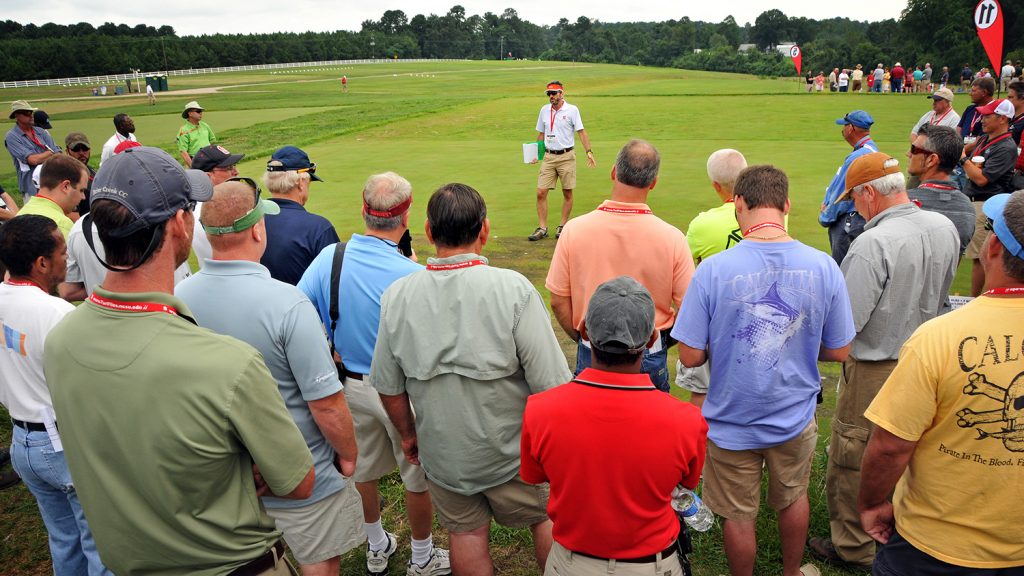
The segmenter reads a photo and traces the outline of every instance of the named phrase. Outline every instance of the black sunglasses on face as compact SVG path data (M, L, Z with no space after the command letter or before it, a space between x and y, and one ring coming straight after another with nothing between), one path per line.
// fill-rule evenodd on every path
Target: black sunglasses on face
M935 154L935 152L931 151L911 145L910 150L911 155L917 155L921 154L928 155Z
M561 92L555 91L548 91L547 90L546 95L550 97L553 96L557 95Z

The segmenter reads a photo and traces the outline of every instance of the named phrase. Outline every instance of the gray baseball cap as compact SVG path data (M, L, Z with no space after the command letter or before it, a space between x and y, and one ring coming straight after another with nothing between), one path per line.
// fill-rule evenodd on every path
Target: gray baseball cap
M122 238L143 229L163 224L191 201L201 202L209 200L213 194L213 185L208 175L202 171L184 168L166 152L154 147L138 146L126 150L106 160L95 176L90 197L90 205L100 199L112 200L126 207L135 217L134 221L116 230L107 231L113 238Z
M630 276L621 276L605 282L599 286L591 297L585 317L586 330L592 347L603 352L617 354L634 354L644 350L650 340L655 328L655 309L653 300L647 289Z

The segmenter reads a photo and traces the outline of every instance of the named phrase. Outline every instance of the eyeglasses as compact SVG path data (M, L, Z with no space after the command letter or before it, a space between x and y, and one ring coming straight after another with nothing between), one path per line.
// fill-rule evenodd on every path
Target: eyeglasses
M193 200L188 200L184 208L189 212L194 212L195 209L197 205L197 201Z
M547 91L546 94L549 97L557 95L561 93L560 91Z
M991 219L986 219L986 223L984 225L984 229L987 231L993 231L994 227L993 226L993 220Z
M935 154L935 152L921 148L916 147L915 145L911 145L910 150L910 155L918 155L922 154L927 155Z

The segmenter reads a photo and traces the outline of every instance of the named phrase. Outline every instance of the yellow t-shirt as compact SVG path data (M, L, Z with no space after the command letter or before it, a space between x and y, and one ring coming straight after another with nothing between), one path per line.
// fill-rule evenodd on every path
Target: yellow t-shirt
M32 214L44 216L54 221L66 240L74 223L64 212L62 208L52 200L44 196L38 194L29 199L19 212L18 215L25 215Z
M864 415L877 425L901 438L918 443L905 472L898 482L893 499L897 530L913 546L937 559L959 566L990 569L1024 565L1024 540L1021 536L1024 512L1018 501L1024 490L1024 331L1024 298L980 297L958 310L924 323L902 347L897 366Z
M730 201L719 206L700 213L692 220L686 232L686 238L695 261L699 262L738 243L742 240L742 235L735 217L735 205Z

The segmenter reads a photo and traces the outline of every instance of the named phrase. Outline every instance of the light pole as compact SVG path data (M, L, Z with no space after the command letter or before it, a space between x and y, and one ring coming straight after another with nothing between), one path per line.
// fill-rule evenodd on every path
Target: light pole
M499 60L499 61L503 61L504 57L504 53L503 46L504 36L500 36Z
M370 44L371 50L371 60L375 59L374 52L375 43L374 38L375 37L371 36Z

